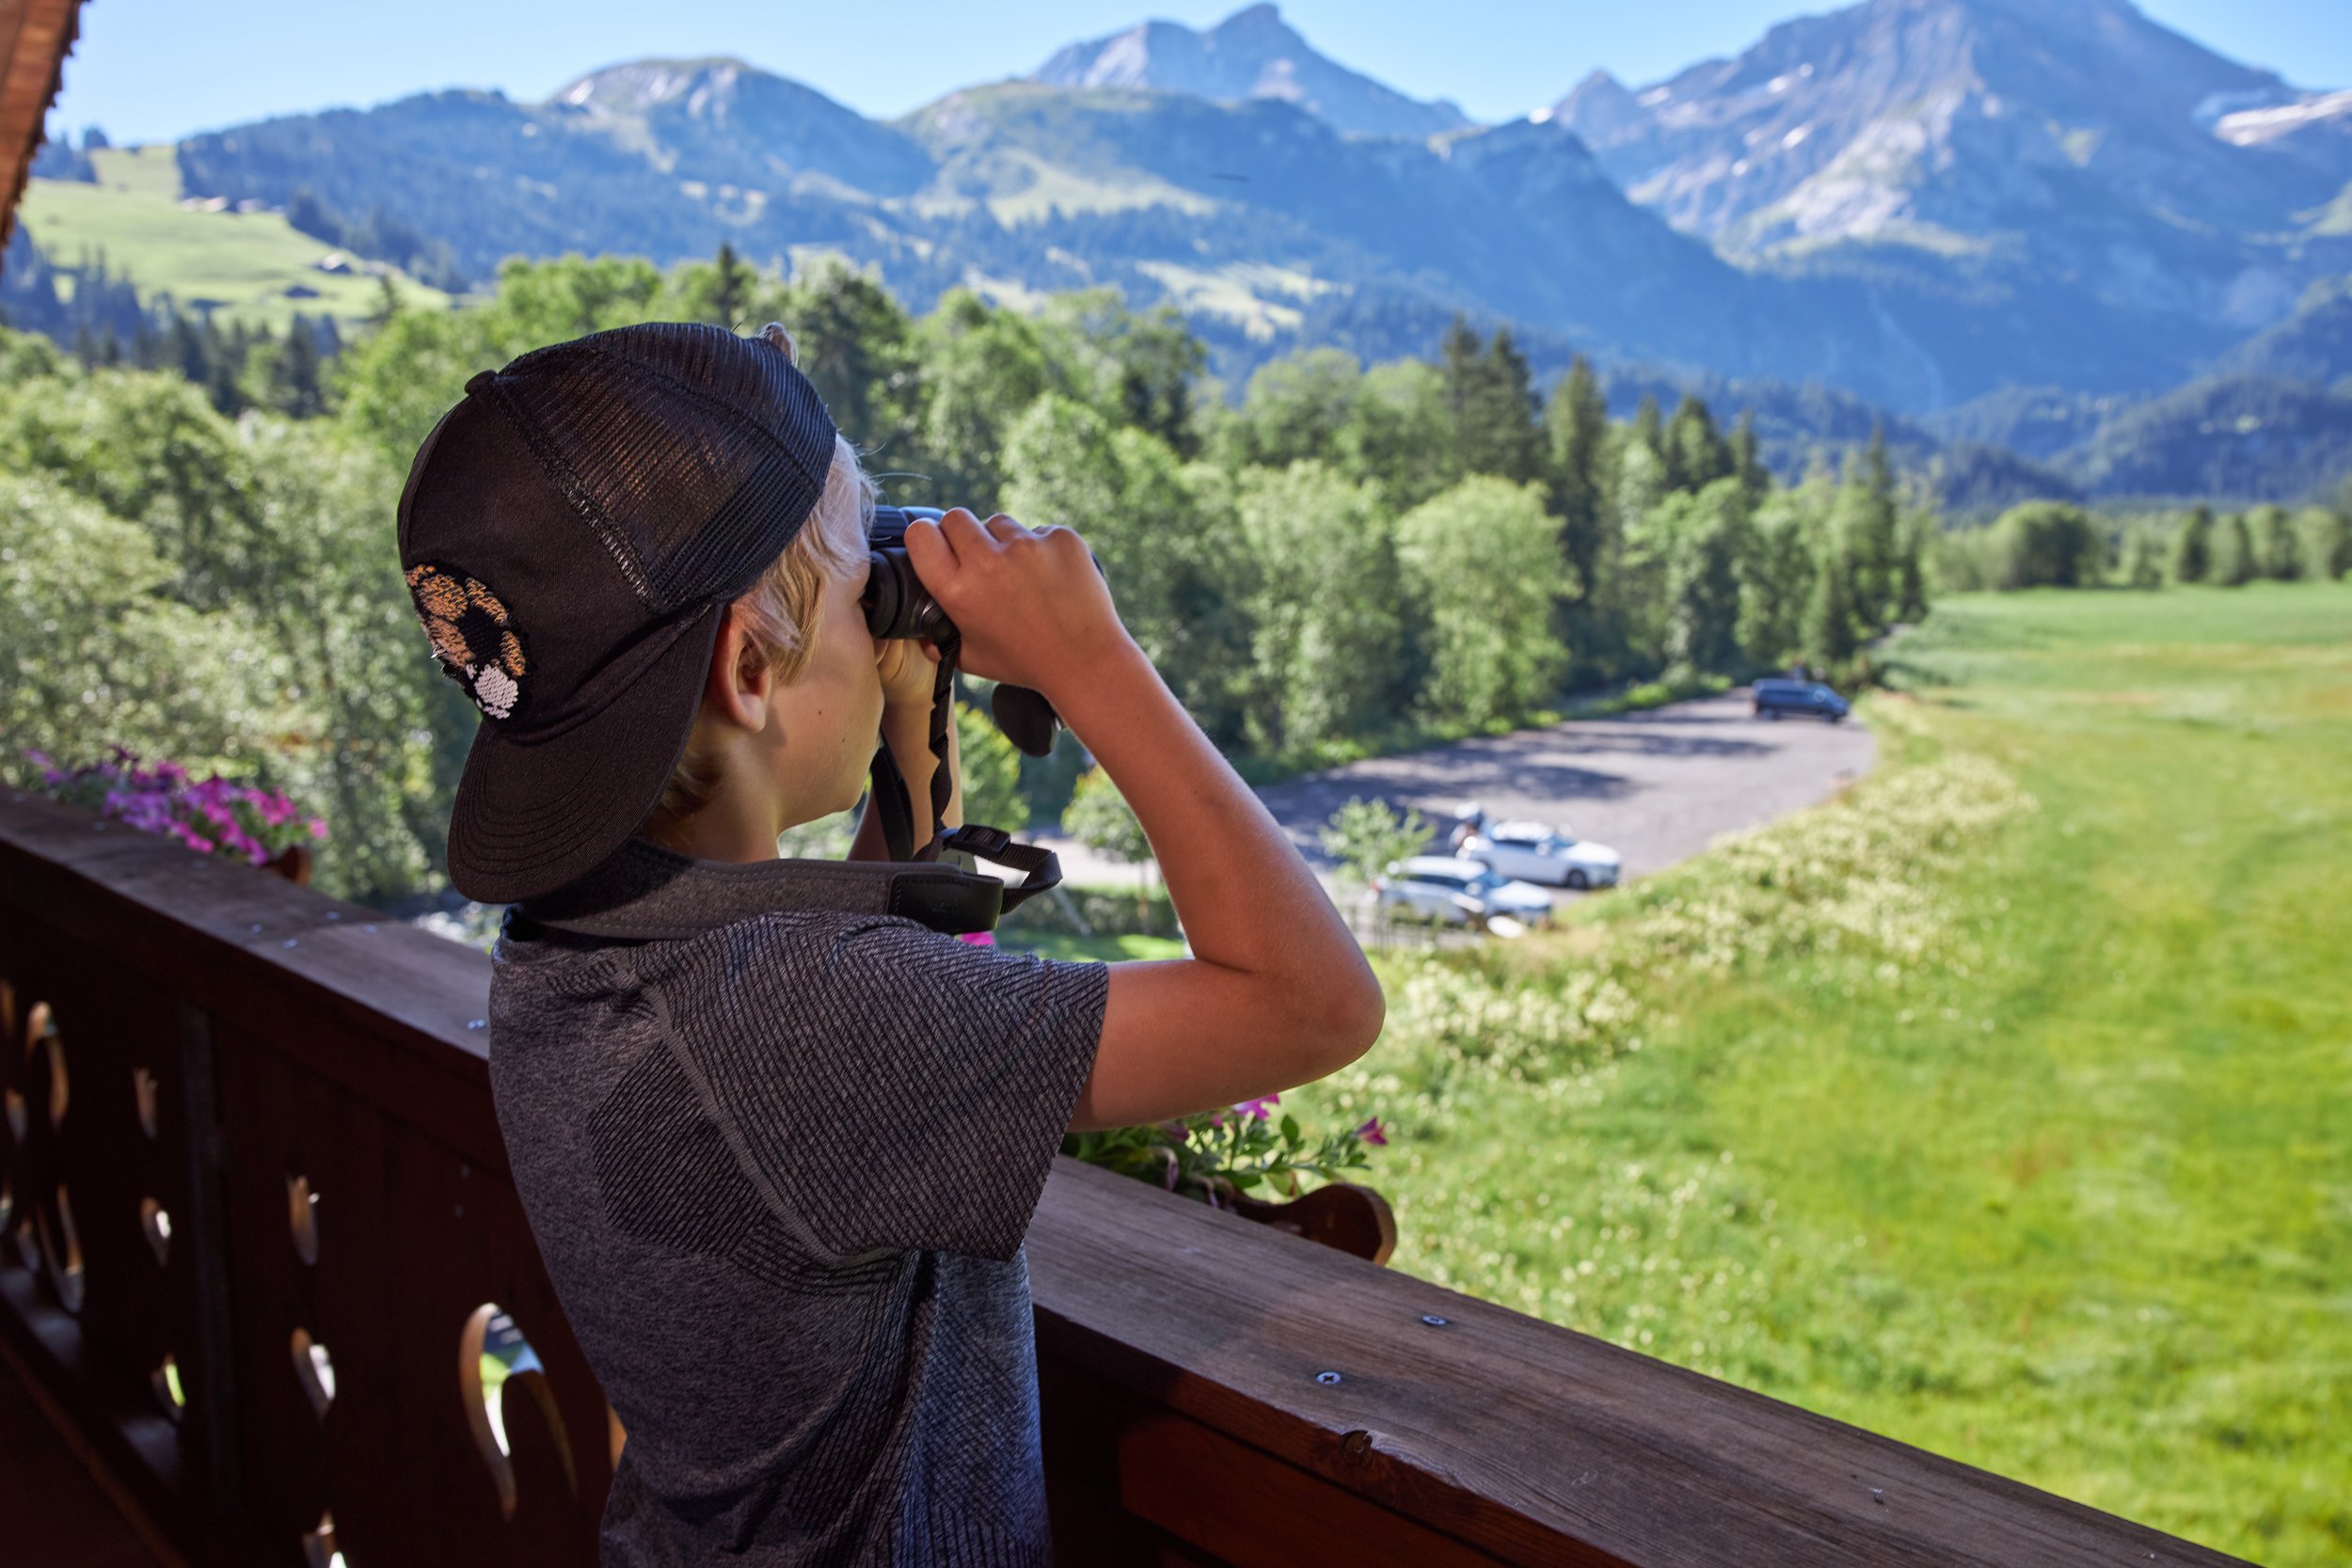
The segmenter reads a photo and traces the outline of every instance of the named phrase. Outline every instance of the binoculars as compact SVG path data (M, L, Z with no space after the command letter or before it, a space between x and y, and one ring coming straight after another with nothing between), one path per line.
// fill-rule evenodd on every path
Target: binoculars
M945 513L937 508L876 506L869 533L869 571L860 600L869 634L878 639L915 639L947 646L956 639L956 628L918 578L904 547L904 537L910 519L937 521ZM999 683L991 698L991 714L999 730L1024 753L1041 758L1051 751L1059 717L1045 697L1033 689Z

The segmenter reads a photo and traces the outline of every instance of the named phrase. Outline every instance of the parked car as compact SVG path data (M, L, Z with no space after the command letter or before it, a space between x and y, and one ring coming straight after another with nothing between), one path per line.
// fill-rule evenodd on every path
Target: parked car
M1549 920L1552 899L1537 886L1505 878L1485 864L1459 857L1422 856L1392 863L1375 886L1384 906L1448 923L1484 926L1498 916L1531 925Z
M1777 721L1785 714L1816 715L1835 723L1843 720L1851 708L1849 701L1822 683L1781 678L1765 678L1753 684L1755 716Z
M1621 856L1613 848L1594 842L1578 840L1564 831L1538 822L1514 821L1493 824L1469 838L1458 852L1465 858L1476 861L1502 875L1530 882L1581 889L1616 886L1621 875Z

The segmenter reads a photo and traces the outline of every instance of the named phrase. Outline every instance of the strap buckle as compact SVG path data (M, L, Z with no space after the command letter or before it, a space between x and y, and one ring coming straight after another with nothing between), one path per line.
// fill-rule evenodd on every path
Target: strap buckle
M977 824L966 824L954 830L946 835L942 845L944 850L969 852L984 860L998 861L1014 843L1010 834L993 827Z

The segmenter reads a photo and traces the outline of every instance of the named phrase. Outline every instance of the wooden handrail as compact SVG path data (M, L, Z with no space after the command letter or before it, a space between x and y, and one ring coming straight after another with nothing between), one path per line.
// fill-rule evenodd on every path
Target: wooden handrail
M415 1562L589 1563L614 1448L609 1412L553 1299L509 1180L486 1087L482 955L314 893L36 799L0 800L0 1085L25 1131L0 1130L10 1212L0 1219L0 1334L192 1562L296 1562L331 1545L355 1568ZM2218 1564L2232 1560L2125 1521L1066 1160L1053 1173L1029 1239L1053 1518L1062 1562L1381 1564ZM506 1307L542 1365L508 1379L501 1453L459 1372L460 1345L482 1341L484 1304ZM51 1125L49 1051L24 1049L34 1006L59 1033L70 1108ZM58 1191L68 1190L83 1273L71 1308L58 1252ZM171 1214L169 1242L157 1245L147 1204ZM167 1354L186 1403L169 1402Z

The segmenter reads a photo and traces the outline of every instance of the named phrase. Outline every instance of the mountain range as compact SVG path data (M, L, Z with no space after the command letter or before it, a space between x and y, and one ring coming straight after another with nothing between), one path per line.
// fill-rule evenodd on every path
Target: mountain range
M287 204L301 196L351 221L375 213L440 242L477 277L509 255L617 250L669 261L708 255L724 240L762 264L787 265L829 249L872 268L914 309L961 284L1000 299L1101 283L1185 310L1231 378L1290 346L1332 342L1372 357L1428 351L1454 312L1512 325L1545 372L1577 351L1677 378L1821 383L1920 417L2036 387L2057 400L2145 399L2213 373L2328 384L2352 376L2352 93L2306 92L2161 27L2122 0L1866 0L1773 27L1750 50L1637 88L1597 73L1520 120L1477 126L1451 103L1417 101L1322 56L1263 4L1201 32L1158 21L1062 49L1025 79L963 88L895 121L872 121L805 86L730 58L634 61L584 75L541 104L469 90L257 122L183 140L177 155L187 194Z

